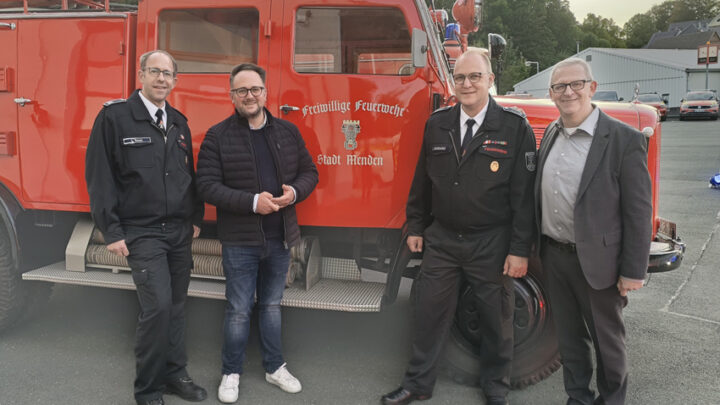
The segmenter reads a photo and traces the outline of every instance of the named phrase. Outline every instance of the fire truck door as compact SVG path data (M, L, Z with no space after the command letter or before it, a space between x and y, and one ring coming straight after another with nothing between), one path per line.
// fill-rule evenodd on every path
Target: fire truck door
M281 83L277 105L271 105L271 111L297 125L319 170L320 181L314 193L298 207L300 220L303 225L373 227L401 227L404 220L404 209L421 142L424 124L430 112L430 94L427 71L412 66L411 45L412 28L421 25L413 2L395 0L376 2L353 1L351 6L328 6L326 0L285 0L280 71L271 71L268 87Z
M0 20L0 49L4 50L0 54L0 182L9 186L19 187L19 168L17 156L17 112L19 107L15 100L17 96L16 90L17 52L17 20Z
M124 42L127 19L122 17L87 18L63 15L59 17L18 20L18 81L16 97L27 100L17 106L18 117L19 149L21 153L21 167L24 198L28 201L38 203L88 204L84 175L85 150L93 123L104 102L123 97L123 90L126 86L124 71L124 54L128 46Z
M233 107L229 93L229 74L234 66L249 62L267 66L267 45L264 34L269 19L270 1L242 0L214 0L213 2L187 1L177 2L172 9L162 8L150 11L150 16L157 16L157 45L150 45L147 49L162 49L172 54L178 63L178 81L169 98L170 103L188 116L193 139L193 147L197 152L207 130L233 113ZM149 3L151 7L161 7L163 2Z

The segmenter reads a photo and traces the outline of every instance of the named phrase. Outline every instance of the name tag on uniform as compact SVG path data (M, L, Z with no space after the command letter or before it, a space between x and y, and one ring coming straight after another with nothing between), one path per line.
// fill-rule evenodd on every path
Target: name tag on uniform
M130 137L128 138L123 138L122 140L122 144L125 145L136 145L151 144L153 140L149 137Z
M435 145L431 145L431 152L434 153L441 153L450 151L450 145L436 144Z

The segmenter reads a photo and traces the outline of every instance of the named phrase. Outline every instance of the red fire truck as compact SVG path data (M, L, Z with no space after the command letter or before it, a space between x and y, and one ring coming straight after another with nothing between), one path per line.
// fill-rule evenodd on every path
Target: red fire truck
M395 301L401 277L415 278L421 257L410 254L404 242L404 209L420 147L424 123L433 109L454 103L454 91L442 34L444 28L423 0L140 0L137 6L89 0L0 0L0 269L0 329L8 327L33 300L48 293L51 282L134 290L125 259L109 254L91 220L84 176L85 151L93 121L105 101L128 97L135 88L139 54L158 48L172 53L179 63L178 84L168 101L188 116L197 149L207 129L231 113L227 73L239 62L254 62L267 68L268 106L272 113L293 122L299 128L319 170L320 182L313 194L297 207L304 241L295 251L283 304L287 306L344 311L378 311ZM559 358L540 266L535 261L526 277L516 281L514 386L521 387L538 381L559 368ZM448 349L448 364L454 375L472 382L477 374L476 354L479 346L471 287L464 285ZM202 237L193 244L195 267L189 295L224 299L219 242L214 237L215 210L208 206ZM606 104L603 110L646 133L656 214L661 127L655 109L638 104ZM650 271L667 271L680 265L683 251L673 224L656 216L653 246L649 261ZM550 101L497 97L501 104L523 109L538 137L558 113ZM459 21L462 26L478 29L482 1L457 0L469 21ZM371 273L385 274L386 282L368 282ZM467 46L457 35L451 46Z

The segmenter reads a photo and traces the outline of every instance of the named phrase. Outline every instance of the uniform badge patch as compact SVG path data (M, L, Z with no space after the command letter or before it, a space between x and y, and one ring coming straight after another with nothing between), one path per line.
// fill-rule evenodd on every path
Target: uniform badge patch
M490 170L493 172L497 172L499 169L499 162L497 161L492 161L490 164Z
M536 156L536 152L526 152L525 155L526 167L528 171L533 172L536 170L536 161L537 157Z

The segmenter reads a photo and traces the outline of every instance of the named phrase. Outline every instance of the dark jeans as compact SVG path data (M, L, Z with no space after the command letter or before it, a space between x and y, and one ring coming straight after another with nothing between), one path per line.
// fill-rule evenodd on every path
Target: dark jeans
M259 321L259 328L264 369L269 373L276 371L284 362L282 354L281 333L281 313L280 304L285 286L285 282L289 264L289 252L281 239L269 239L264 246L250 247L223 245L223 267L226 279L226 304L224 327L224 342L222 352L222 374L242 373L250 326L250 319L256 295Z
M164 390L164 385L167 380L188 376L186 370L187 358L185 350L185 314L184 309L192 264L191 244L192 240L192 226L188 221L159 227L126 227L126 243L130 254L127 258L136 287L140 308L137 325L135 353L136 357L136 378L134 384L135 399L139 401L146 401L161 397Z

